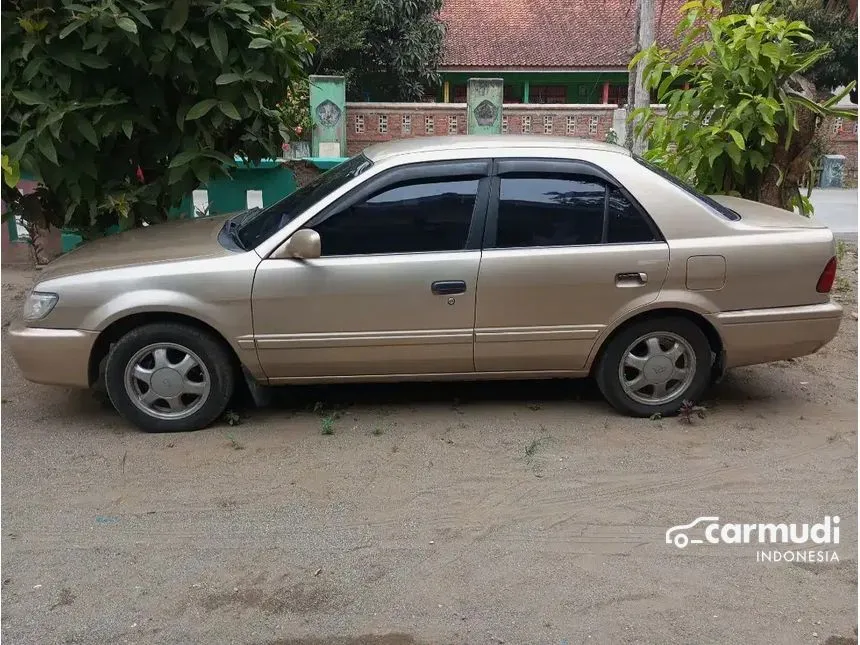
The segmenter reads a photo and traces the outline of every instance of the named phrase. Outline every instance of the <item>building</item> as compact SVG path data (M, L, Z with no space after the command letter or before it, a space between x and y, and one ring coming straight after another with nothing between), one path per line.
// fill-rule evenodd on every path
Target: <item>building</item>
M622 104L626 102L628 83L628 66L633 50L634 1L629 0L488 0L445 0L441 14L447 30L441 75L443 83L437 99L443 102L465 102L467 79L471 77L502 77L505 82L504 99L506 103L589 104ZM670 41L684 0L665 0L656 3L657 37L660 42Z

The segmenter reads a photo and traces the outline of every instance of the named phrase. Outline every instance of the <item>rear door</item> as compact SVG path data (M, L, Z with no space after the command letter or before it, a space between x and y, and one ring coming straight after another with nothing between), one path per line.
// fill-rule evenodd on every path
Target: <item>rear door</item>
M557 371L582 369L600 332L624 311L656 300L668 270L669 249L656 227L627 191L604 170L586 162L551 159L506 159L496 161L478 279L476 318L475 367L478 372L513 371Z

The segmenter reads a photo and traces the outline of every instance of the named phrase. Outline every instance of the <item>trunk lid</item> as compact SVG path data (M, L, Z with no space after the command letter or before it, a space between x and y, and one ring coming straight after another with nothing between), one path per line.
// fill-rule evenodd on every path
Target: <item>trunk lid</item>
M765 204L733 196L719 195L710 195L711 198L726 207L738 213L742 217L738 224L759 228L806 229L816 229L827 228L826 225L812 217L806 217L796 213Z

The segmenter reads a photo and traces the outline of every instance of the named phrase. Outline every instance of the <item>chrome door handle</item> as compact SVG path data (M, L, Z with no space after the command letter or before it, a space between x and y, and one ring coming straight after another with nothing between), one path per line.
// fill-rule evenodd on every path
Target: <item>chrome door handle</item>
M647 283L648 277L646 273L642 272L633 272L631 273L618 273L615 277L615 282L617 287L636 287L645 285Z

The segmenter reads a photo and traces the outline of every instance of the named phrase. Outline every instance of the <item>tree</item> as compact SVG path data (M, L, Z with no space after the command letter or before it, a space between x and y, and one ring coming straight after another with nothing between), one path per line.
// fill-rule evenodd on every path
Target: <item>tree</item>
M438 68L441 63L445 27L438 17L443 0L320 0L309 9L308 26L319 43L314 60L315 73L344 75L347 80L347 91L350 98L361 98L363 90L372 89L375 100L393 100L414 101L439 84Z
M775 0L774 13L783 16L790 21L802 20L811 30L816 41L799 43L798 49L803 52L810 52L817 46L826 45L830 51L819 59L804 75L815 86L819 97L839 86L844 86L857 79L858 41L856 19L852 17L848 3L844 0L827 1L819 0ZM755 0L733 0L730 6L730 13L748 13Z
M636 56L646 60L647 85L657 90L658 102L667 104L665 115L648 108L637 112L642 118L639 127L648 134L650 148L645 156L667 168L671 172L696 184L704 192L734 194L789 209L799 206L804 213L812 210L807 198L798 190L815 154L814 133L823 118L836 115L856 119L856 113L835 109L836 102L854 86L852 82L841 95L816 103L808 81L802 76L831 51L827 46L800 47L814 39L804 22L773 15L773 1L767 1L752 7L749 14L722 15L722 5L715 0L696 0L687 3L677 33L680 43L674 50L652 47ZM677 87L678 83L689 83L688 89Z
M25 0L2 3L2 139L4 162L3 198L17 212L44 225L67 226L91 235L119 222L123 228L164 219L169 208L215 173L228 173L235 155L254 160L277 153L282 143L275 105L305 73L313 48L301 22L303 7L292 0L160 0L107 0L79 3L69 0ZM9 177L20 170L34 175L42 183L34 196L25 198L8 185Z

